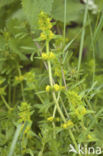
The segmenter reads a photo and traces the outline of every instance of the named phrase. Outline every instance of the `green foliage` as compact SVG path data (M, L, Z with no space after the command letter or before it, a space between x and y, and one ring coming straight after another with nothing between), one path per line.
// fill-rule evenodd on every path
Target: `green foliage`
M6 6L4 5L8 5L13 2L15 1L13 0L4 0L6 1L2 0L0 2L0 8Z
M44 0L46 1L40 0L28 0L30 1L26 0L22 0L22 4L24 12L28 20L31 25L31 26L35 28L37 26L38 20L38 15L39 15L41 11L47 12L49 15L51 13L53 0Z
M1 0L0 5L0 75L0 156L64 156L73 155L73 153L69 153L69 145L72 144L78 152L78 144L89 147L93 146L94 148L98 147L103 148L103 143L102 139L103 133L102 131L103 127L103 53L103 46L102 41L103 37L102 33L103 29L102 1L94 1L98 8L98 10L94 15L92 10L86 10L86 14L84 14L86 5L76 0L25 0L19 1L10 0L6 1ZM78 62L81 56L81 61L79 61L79 69L78 66ZM64 11L67 15L65 20ZM66 2L66 6L64 7L64 2ZM79 48L82 47L80 52Z
M75 0L69 0L68 2L67 0L66 11L67 9L66 16L66 20L67 22L76 21L78 22L78 19L79 21L82 14L84 9L83 10L84 6L81 4L77 2L79 1ZM61 0L57 1L59 0L54 0L52 12L53 19L54 17L55 19L63 22L64 20L64 0Z
M102 11L103 9L103 5L102 7L103 1L103 0L97 1L99 0L95 0L95 1L99 8L99 11Z

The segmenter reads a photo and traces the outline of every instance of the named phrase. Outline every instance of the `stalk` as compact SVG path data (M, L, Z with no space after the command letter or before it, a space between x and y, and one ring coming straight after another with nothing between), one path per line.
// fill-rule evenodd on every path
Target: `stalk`
M52 93L52 94L54 102L55 102L57 109L64 122L66 122L66 120L60 108L56 97L55 92ZM48 67L49 77L50 85L53 86L53 82L52 73L51 67L51 63L48 59ZM46 44L46 51L48 55L49 52L49 42L47 39Z
M12 80L9 79L8 92L8 103L11 104L11 82L10 81Z
M60 107L57 99L56 96L55 92L52 93L52 94L54 102L56 105L56 107L64 123L66 122L66 119ZM53 80L51 67L51 63L48 59L48 67L49 77L50 85L53 86ZM76 142L75 138L71 130L72 129L69 129L69 133L72 140L74 144L77 151L78 151L78 146ZM49 52L49 42L47 39L46 44L46 51L48 55ZM81 155L81 154L80 153L80 155Z
M25 101L24 92L24 87L22 81L21 84L21 90L23 101ZM20 68L18 66L18 71L20 77L22 75L21 72Z
M85 30L86 23L88 12L88 0L87 1L86 8L85 9L84 18L82 31L81 40L79 52L78 66L78 72L79 72L81 64L82 56L83 48L84 44Z
M8 110L11 110L11 108L8 104L3 95L1 95L1 98Z
M64 44L65 46L65 42L66 32L66 8L67 0L64 0L64 35L63 33L64 37Z

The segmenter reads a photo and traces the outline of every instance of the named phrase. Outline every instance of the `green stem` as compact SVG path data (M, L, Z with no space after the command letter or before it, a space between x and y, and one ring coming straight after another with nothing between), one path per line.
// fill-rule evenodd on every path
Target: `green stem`
M56 105L58 111L61 117L65 124L66 120L65 117L59 105L58 101L56 97L55 92L53 92L52 95L53 95L53 99ZM50 61L48 61L48 65L49 77L50 85L53 86L53 79L52 74L51 65ZM69 133L72 140L74 144L77 151L78 151L78 147L74 136L71 130L72 129L69 129ZM49 41L46 41L46 52L49 53Z
M60 113L60 115L62 118L64 122L66 122L65 118L60 108L56 97L55 92L52 93L53 97L55 103L59 113ZM50 85L53 86L53 82L52 73L51 67L51 63L48 59L48 67L49 77ZM47 39L46 44L46 49L48 55L49 52L49 43Z
M91 83L94 83L95 79L96 63L95 54L94 42L92 28L90 23L90 19L89 21L90 29L91 40L91 44L93 53L93 61L94 61L93 65L92 69L93 67L93 82ZM90 48L91 48L91 47L90 46Z
M59 113L64 122L66 122L66 120L59 106L59 104L56 98L56 96L54 92L52 93L53 97L55 103Z
M55 105L53 113L53 119L55 116L57 107L55 106L57 105Z
M69 129L69 133L72 140L74 144L77 151L78 153L78 146L76 142L75 138L71 130L72 129ZM82 155L80 154L79 154L80 156Z
M11 110L11 108L6 101L3 95L1 95L1 98L8 110Z
M64 46L65 44L66 32L66 8L67 0L64 0L64 35L63 33L64 37Z
M9 86L8 86L8 103L11 104L11 83L9 82ZM9 80L10 81L10 80Z
M49 71L48 69L49 74L49 78L50 84L52 87L53 85L52 72L51 68L51 64L49 60L48 61L48 67ZM49 52L49 41L46 41L46 49L48 55Z
M82 31L81 40L79 52L78 66L78 71L79 73L81 63L82 55L84 42L85 33L85 29L86 23L88 12L88 0L87 1L86 8L85 9L84 18Z
M53 134L54 140L56 137L55 129L56 125L55 127L55 122L52 123L53 127ZM55 117L57 106L56 108L56 104L54 107L53 114L53 119Z
M65 106L63 102L61 97L60 96L61 103L64 110L65 114L69 120L69 115Z
M13 90L13 100L12 98L13 102L12 102L14 106L15 102L16 92L16 87L14 87Z
M25 101L24 93L24 89L22 81L21 84L21 89L23 101ZM18 65L18 70L19 76L23 75L21 73L20 67Z

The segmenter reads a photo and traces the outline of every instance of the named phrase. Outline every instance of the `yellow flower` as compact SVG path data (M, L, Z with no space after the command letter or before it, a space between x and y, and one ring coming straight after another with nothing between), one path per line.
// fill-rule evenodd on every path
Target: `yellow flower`
M46 39L50 40L54 38L54 35L52 31L51 30L51 29L53 25L52 21L51 23L51 18L47 17L49 16L47 15L43 12L41 12L39 18L39 27L41 31L42 29L41 35L40 33L40 38L43 40L48 40Z
M48 55L46 53L42 53L42 59L47 60L48 59Z
M60 118L57 117L56 120L58 123L60 120Z
M46 92L49 92L51 88L50 85L47 85L46 88Z
M54 84L54 86L53 87L55 91L59 91L60 90L60 86L58 84Z
M52 116L50 117L48 117L47 120L49 121L53 121L54 117Z
M59 86L58 84L54 84L53 88L54 88L55 91L59 91L65 89L65 87L63 86Z
M86 108L83 106L81 112L82 115L85 115L87 112Z
M55 59L56 57L54 53L53 52L49 52L49 54L43 53L42 54L42 59L44 60Z
M30 131L31 127L29 126L27 126L24 132L25 135L26 133L27 135L28 131Z
M52 28L52 23L50 21L52 20L49 18L48 17L46 21L47 23L47 28L50 29Z
M40 38L43 40L46 40L47 39L47 35L43 32L40 34Z
M22 75L20 76L16 76L15 79L16 81L20 81L20 82L24 80L24 76Z
M64 129L67 128L66 122L65 124L62 124L62 126Z
M49 55L49 59L55 59L56 57L54 53L52 52L50 52Z
M54 34L50 29L49 34L48 38L50 39L53 39L54 38Z
M78 107L75 111L75 115L76 115L78 119L82 120L84 116L87 112L86 108L83 106L78 106Z
M51 22L51 18L47 17L49 16L43 12L41 12L39 18L39 26L41 30L45 32L51 29L53 25Z
M89 138L87 139L92 139L92 136L90 135L86 136Z
M78 96L78 93L74 91L68 91L68 98L71 103L73 107L77 108L78 106L82 105L82 100L80 96L79 94Z
M74 125L72 121L70 120L66 122L67 123L62 124L62 127L65 129L69 127L72 127Z
M40 13L41 18L42 17L46 15L45 14L42 10Z

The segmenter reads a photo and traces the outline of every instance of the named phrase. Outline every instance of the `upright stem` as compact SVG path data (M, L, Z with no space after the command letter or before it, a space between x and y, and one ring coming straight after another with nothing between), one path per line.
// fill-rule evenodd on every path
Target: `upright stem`
M84 18L82 31L81 40L79 53L78 66L78 71L79 73L81 63L82 55L84 43L85 31L85 27L87 18L88 10L88 0L87 1L86 8L85 9Z
M15 103L16 91L16 87L14 87L13 90L13 95L12 102L14 106Z
M63 33L64 37L64 44L65 46L65 42L66 32L66 8L67 0L64 0L64 35Z
M55 92L52 93L53 97L55 103L59 113L64 122L66 122L66 120L60 108L56 97ZM51 63L48 59L48 67L49 77L50 85L53 86L53 82L52 73L51 67ZM46 44L46 51L48 55L49 52L49 41L47 39Z
M96 64L95 53L94 42L92 28L90 23L90 19L89 21L90 29L91 40L91 44L93 53L93 62L94 60L93 64L93 68L92 66L93 70L93 82L92 82L93 84L95 80L95 76ZM90 46L90 48L91 48L91 47Z
M11 82L10 81L12 80L9 79L8 92L8 100L9 106L11 103Z
M11 110L11 108L8 104L3 95L1 95L1 98L8 110Z
M49 74L49 78L50 84L52 87L53 85L52 72L51 68L51 64L49 60L48 61L48 67L49 71L48 69ZM46 49L48 55L49 52L49 41L46 41Z
M57 109L61 117L65 124L66 120L66 119L60 107L57 99L56 96L55 92L52 93L52 94L54 102L55 102L56 106ZM51 67L51 63L48 59L48 65L49 77L50 85L53 86L53 80ZM71 130L72 129L69 129L69 133L72 140L74 144L77 151L78 151L78 146L76 142L75 138ZM46 44L46 52L49 53L49 42L47 39ZM81 155L81 154L80 153L80 155Z
M21 89L23 101L25 101L24 93L24 89L22 81L21 84ZM20 68L18 66L18 71L20 77L22 75L21 72Z

